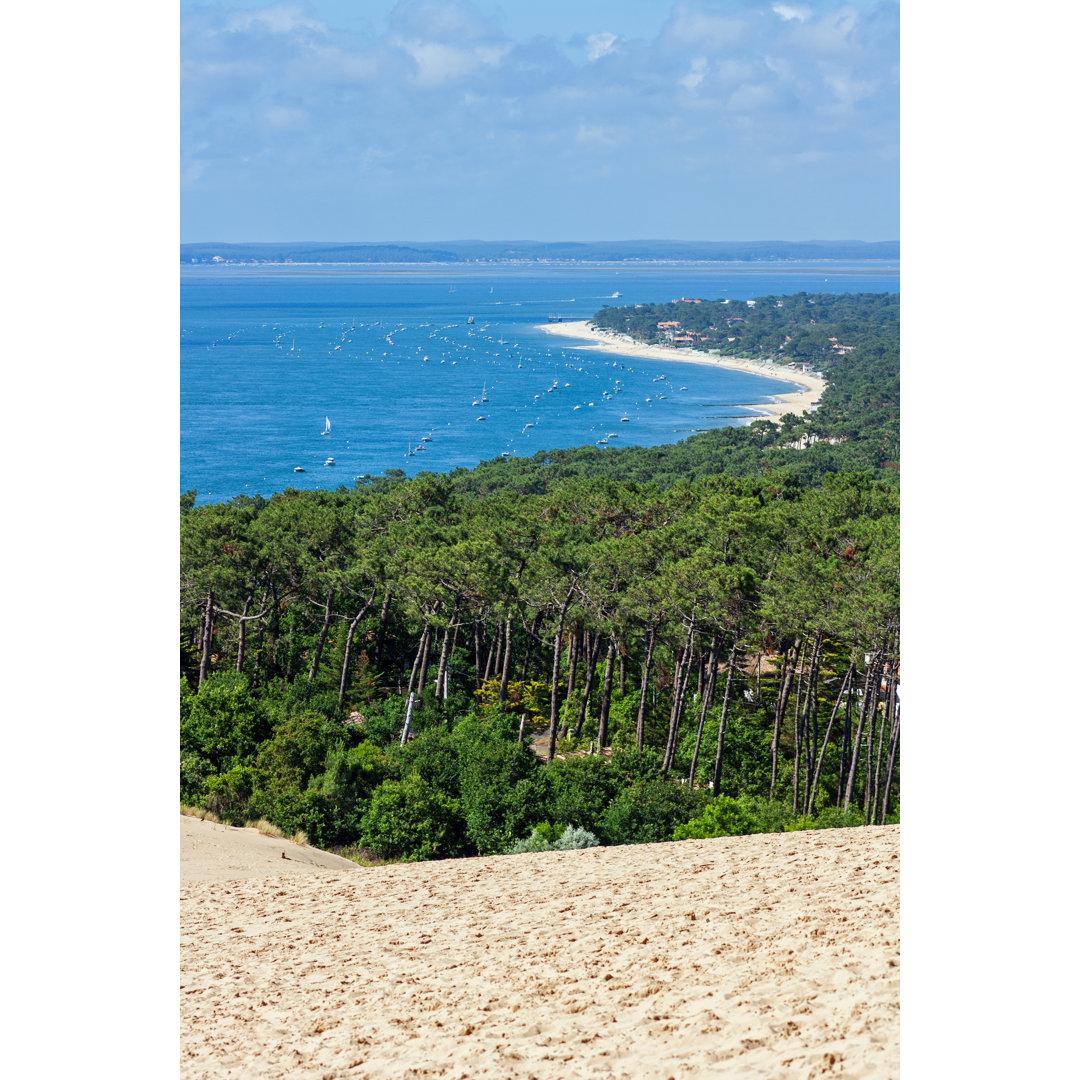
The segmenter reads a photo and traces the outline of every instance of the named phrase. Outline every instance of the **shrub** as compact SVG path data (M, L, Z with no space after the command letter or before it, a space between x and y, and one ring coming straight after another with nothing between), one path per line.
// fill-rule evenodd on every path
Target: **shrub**
M533 720L545 718L548 714L550 695L550 685L534 680L527 683L513 680L508 681L506 699L500 707L498 697L501 681L501 675L485 681L479 689L474 692L478 707L485 712L495 709L516 716L520 722L520 715L524 710Z
M234 673L216 673L209 676L197 694L183 694L181 705L181 759L200 758L209 762L213 773L223 773L232 767L249 761L260 741L269 736L270 728L260 701L252 691L247 676Z
M638 781L623 790L605 810L599 823L601 836L609 844L625 844L658 842L672 839L673 830L700 811L706 796L701 792L662 779Z
M757 827L757 819L736 799L722 794L713 798L704 809L701 815L675 828L672 835L675 840L698 839L737 835L765 831Z
M320 836L320 844L344 844L356 836L360 817L374 790L385 780L391 778L391 766L384 752L370 743L366 742L350 749L338 743L327 754L323 773L308 784L323 798L326 812L323 832Z
M260 789L268 791L290 786L303 790L312 776L322 773L329 751L334 747L344 744L351 736L345 726L316 712L310 711L285 717L278 722L271 737L260 746L256 761Z
M626 783L664 779L662 764L663 756L658 750L647 747L639 750L635 747L615 749L610 760L610 769Z
M505 850L515 837L545 816L545 784L538 758L525 745L489 737L476 744L461 746L461 809L466 821L468 837L480 854L493 854Z
M463 826L457 802L439 793L414 772L402 781L386 780L375 790L370 805L360 820L359 843L379 857L404 861L413 861L451 857L463 852Z
M405 719L407 703L406 699L396 696L390 696L380 703L372 705L363 710L364 717L358 728L364 740L380 747L390 747L399 743Z
M206 792L206 783L215 773L213 763L196 753L181 753L180 761L180 796L182 801L191 804L200 803Z
M578 849L599 846L600 842L596 835L585 829L573 826L568 826L553 846L558 850L565 850Z
M460 743L445 726L426 731L403 746L391 746L387 752L388 765L395 771L399 779L414 771L437 790L451 798L460 798Z
M854 827L865 825L864 813L854 805L847 812L835 807L827 807L822 809L817 816L802 816L784 825L784 831L794 831Z
M606 807L625 785L625 779L601 756L582 756L555 760L545 769L548 786L548 810L551 816L560 821L574 822L587 829L595 829Z
M533 829L529 837L515 842L509 850L509 854L514 854L554 850L570 850L598 846L600 841L593 833L581 828L570 826L551 825L545 822Z
M508 850L508 854L516 854L548 851L553 849L553 845L549 838L543 836L538 828L534 828L527 839L518 839Z
M208 778L206 782L206 794L203 800L205 807L226 823L242 827L250 817L249 806L255 782L255 772L250 767L237 765L224 774Z
M788 805L761 797L747 796L732 797L724 795L712 797L699 816L678 827L674 833L674 840L695 839L784 831L793 821L793 815Z

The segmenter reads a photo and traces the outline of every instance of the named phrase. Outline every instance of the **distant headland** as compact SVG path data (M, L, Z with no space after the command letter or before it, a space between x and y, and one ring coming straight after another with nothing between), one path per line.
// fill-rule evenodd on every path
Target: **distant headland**
M899 241L683 241L645 240L573 242L497 241L461 241L442 242L358 243L302 242L272 243L186 243L180 245L180 262L201 264L424 263L587 263L688 261L697 262L858 261L900 259Z

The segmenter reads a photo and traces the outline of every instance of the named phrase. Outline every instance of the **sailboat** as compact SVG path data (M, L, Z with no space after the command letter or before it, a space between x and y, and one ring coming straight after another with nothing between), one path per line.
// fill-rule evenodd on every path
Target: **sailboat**
M325 419L325 429L320 433L324 436L327 436L331 434L331 424L327 416Z

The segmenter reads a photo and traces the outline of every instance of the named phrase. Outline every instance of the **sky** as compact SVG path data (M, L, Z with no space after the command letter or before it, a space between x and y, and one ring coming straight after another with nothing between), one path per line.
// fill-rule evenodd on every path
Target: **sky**
M225 1L214 5L182 1L180 48L180 229L182 241L601 240L632 239L775 240L894 240L899 238L899 5L895 3L775 0L398 0Z

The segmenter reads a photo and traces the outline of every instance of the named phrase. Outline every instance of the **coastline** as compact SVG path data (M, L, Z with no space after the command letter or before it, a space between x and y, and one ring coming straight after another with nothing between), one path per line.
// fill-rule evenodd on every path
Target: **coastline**
M819 400L826 387L826 380L801 372L784 370L780 375L774 366L730 356L719 356L698 350L643 344L625 335L598 330L587 320L539 324L536 328L556 336L586 341L590 343L582 348L642 358L701 364L729 368L780 381L794 383L803 386L803 390L774 395L776 401L752 406L765 414L761 418L776 422L787 413L803 414L809 412L811 405Z

